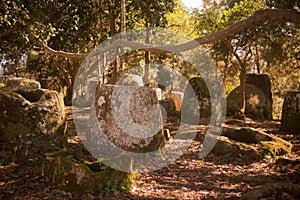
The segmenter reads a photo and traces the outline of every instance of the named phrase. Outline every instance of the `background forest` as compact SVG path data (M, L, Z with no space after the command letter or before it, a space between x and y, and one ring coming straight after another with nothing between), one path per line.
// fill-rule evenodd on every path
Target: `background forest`
M247 17L259 10L273 7L287 9L292 9L297 1L256 1L248 0L242 1L238 0L222 1L204 1L202 8L188 8L181 2L177 0L142 1L138 0L124 1L109 0L100 1L96 0L80 1L56 1L52 0L42 1L30 1L13 0L1 2L1 14L0 18L1 30L0 37L2 41L0 45L1 66L0 70L2 80L12 76L34 78L40 81L43 87L63 91L66 96L65 103L70 104L73 83L82 59L73 58L66 55L52 54L46 51L42 44L54 50L75 53L87 53L105 40L120 32L127 30L149 27L163 27L193 38L210 34L219 31L227 26ZM269 73L271 80L274 99L274 118L279 120L284 96L286 90L299 89L299 24L271 22L266 23L246 29L229 37L205 45L222 74L227 94L239 84L239 75L242 71L258 73ZM141 52L134 56L125 60L121 68L126 71L137 62L148 58ZM107 74L111 82L116 81L118 70L113 67ZM156 55L148 56L150 60L158 59ZM188 68L182 67L181 73ZM174 62L174 68L179 64Z

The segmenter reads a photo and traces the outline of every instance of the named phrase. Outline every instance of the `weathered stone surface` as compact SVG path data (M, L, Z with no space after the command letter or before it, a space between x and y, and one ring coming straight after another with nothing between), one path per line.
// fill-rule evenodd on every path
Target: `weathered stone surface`
M174 101L172 100L174 99L169 98L165 98L167 99L164 99L160 101L159 101L162 106L165 110L166 114L170 115L176 112L176 106Z
M282 112L281 125L280 129L283 131L299 134L300 134L300 91L290 91L285 95L284 104L283 102Z
M224 136L228 138L233 141L246 144L257 144L260 146L257 146L259 151L262 152L269 152L273 155L275 156L276 155L290 153L292 149L293 145L291 143L276 136L275 135L266 133L267 132L260 131L254 128L233 128L225 127L222 133L222 136Z
M90 148L89 150L95 154L98 152L103 152L103 149L107 149L107 154L111 153L110 150L110 143L112 143L122 150L126 150L132 152L151 152L156 150L163 146L164 144L163 123L159 103L154 91L148 87L125 86L105 85L97 92L95 105L96 103L97 122L92 116L90 120L91 131L87 138L86 145ZM99 132L100 129L103 132Z
M50 185L54 186L58 189L74 194L81 195L87 194L98 195L98 194L111 195L115 192L120 191L124 192L128 192L130 189L134 180L134 175L132 174L116 170L109 167L100 162L88 162L79 158L71 152L66 150L62 150L54 153L48 153L44 161L43 166L43 174L46 180Z
M250 84L255 86L261 90L270 101L272 101L271 80L270 82L270 80L269 75L265 74L247 74L246 77L246 84Z
M167 97L172 99L175 104L176 111L180 111L181 109L181 105L183 100L184 94L183 92L171 91L167 94Z
M272 97L271 82L268 74L247 74L246 77L246 84L250 84L255 86L261 90L264 94L271 104L268 104L268 110L270 110L271 112L269 112L269 116L266 118L271 119L272 119L272 111L273 99Z
M257 129L251 128L233 128L225 127L223 130L222 135L227 137L231 139L239 142L250 143L254 143L256 144L260 142L261 141L268 141L272 140L272 136L264 132L256 130Z
M37 81L31 79L21 78L11 78L6 81L6 88L11 88L15 90L24 90L37 89L41 89L41 84Z
M224 136L221 136L217 137L217 142L211 152L217 155L227 157L238 157L242 156L250 160L258 160L262 158L262 155L257 149L250 145L245 143L235 141L228 138ZM214 136L209 136L212 137L216 137Z
M176 103L171 98L167 98L159 101L161 106L162 113L164 124L164 128L168 129L172 129L172 130L178 126L179 126L180 122L180 111L177 111L176 107Z
M265 95L260 89L253 85L247 84L245 84L246 100L246 108L245 113L247 117L258 120L271 120L272 118L272 103ZM240 88L239 86L233 90L227 97L227 114L230 115L239 112L242 106L242 102L240 96Z
M183 116L183 121L189 124L199 124L199 120L195 121L194 119L209 118L211 117L211 102L209 90L203 78L199 77L194 77L189 80L190 88L188 86L184 94L183 100L182 103L182 108L180 109L184 110L184 115L186 112L186 116ZM191 91L189 90L193 90L195 95L192 95ZM197 105L196 107L194 106Z
M37 88L38 84L34 81L28 87L22 87L32 81L26 81L26 84L22 86L23 79L20 84L16 84L16 89L12 88L13 84L8 84L9 88L0 88L0 130L1 150L8 152L10 152L10 155L1 155L2 159L10 159L12 155L16 160L25 160L38 157L43 155L43 153L56 146L63 146L66 142L66 138L64 137L65 131L65 114L63 100L61 99L56 91L47 90Z
M134 74L124 74L118 82L118 85L133 86L142 86L144 85L143 81L142 76L141 76Z

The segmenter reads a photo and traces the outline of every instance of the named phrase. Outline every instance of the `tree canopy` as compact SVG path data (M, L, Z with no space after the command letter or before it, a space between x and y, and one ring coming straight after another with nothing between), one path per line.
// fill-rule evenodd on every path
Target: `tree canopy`
M179 1L169 1L165 0L149 1L132 0L126 2L126 29L130 29L146 27L166 27L195 38L199 45L205 44L209 49L224 75L225 79L232 71L245 70L254 65L259 70L264 66L267 70L272 65L277 65L279 71L283 69L282 65L288 71L296 70L299 53L299 40L295 39L299 36L300 13L297 9L298 0L283 1L279 0L269 1L236 0L226 1L204 1L204 9L188 9ZM121 31L121 1L113 0L64 1L50 0L37 1L13 0L1 2L1 10L0 23L1 29L0 36L1 40L0 49L1 63L3 74L18 76L22 74L38 77L38 79L47 79L51 77L59 85L71 87L81 62L92 49L106 39ZM116 49L122 45L130 47L139 47L149 52L166 53L171 47L173 51L179 52L194 48L196 44L192 41L180 45L158 49L150 44L146 45L125 41L115 41Z

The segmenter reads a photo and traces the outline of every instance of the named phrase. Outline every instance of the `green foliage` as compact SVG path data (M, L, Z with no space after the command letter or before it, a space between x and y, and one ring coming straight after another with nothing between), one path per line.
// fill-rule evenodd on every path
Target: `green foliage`
M13 0L1 2L1 7L0 24L1 28L0 37L2 41L0 45L0 59L5 76L32 76L42 82L47 82L44 86L51 89L56 89L60 91L65 87L72 89L74 79L77 73L81 60L73 60L55 57L44 53L42 48L37 47L35 39L28 32L36 35L52 49L75 53L80 52L89 52L96 46L120 30L120 1L112 1L115 3L110 7L109 1L103 0L99 1L93 0L81 1L65 0L67 1L45 0L37 2L33 0ZM161 27L165 26L167 22L165 14L173 10L174 5L173 1L164 0L148 1L132 0L126 2L126 9L127 29L141 28L147 26ZM112 71L110 69L109 76Z
M168 28L171 30L181 34L185 36L195 37L196 36L195 33L193 21L192 17L193 17L192 11L188 10L188 8L184 6L184 4L180 1L176 0L174 10L173 12L170 12L166 14L166 18L168 22Z
M150 0L131 0L128 6L130 11L133 11L129 14L136 16L131 18L133 22L130 23L132 24L137 22L141 20L145 22L149 22L148 27L162 27L166 26L167 22L166 13L170 12L173 10L174 6L174 1L164 0L154 0L156 1ZM130 25L133 27L135 26Z

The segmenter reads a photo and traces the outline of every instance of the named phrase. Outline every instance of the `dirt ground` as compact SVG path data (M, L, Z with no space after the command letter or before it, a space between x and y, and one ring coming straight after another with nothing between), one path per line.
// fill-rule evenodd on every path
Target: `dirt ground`
M274 158L266 158L258 162L251 161L244 157L217 156L211 153L201 161L198 157L200 142L196 139L184 155L167 167L153 172L139 174L130 193L126 194L116 192L113 197L108 197L94 196L89 194L79 197L54 188L46 183L42 175L41 168L41 164L37 163L33 164L11 164L4 166L0 166L0 199L105 199L237 199L241 198L243 194L263 184L276 182L293 183L300 183L300 164L294 165L289 162L281 163L276 163ZM249 120L243 121L230 119L226 119L228 126L239 127L253 127L276 135L290 141L295 144L300 144L300 137L295 135L284 135L279 131L280 121L255 121ZM69 126L68 131L70 135L69 140L69 147L76 151L80 156L92 159L89 155L82 151L81 144L72 123L72 115L68 114ZM263 199L296 199L298 198L287 193L281 193L275 194ZM299 155L293 153L280 157L285 160L300 161Z

